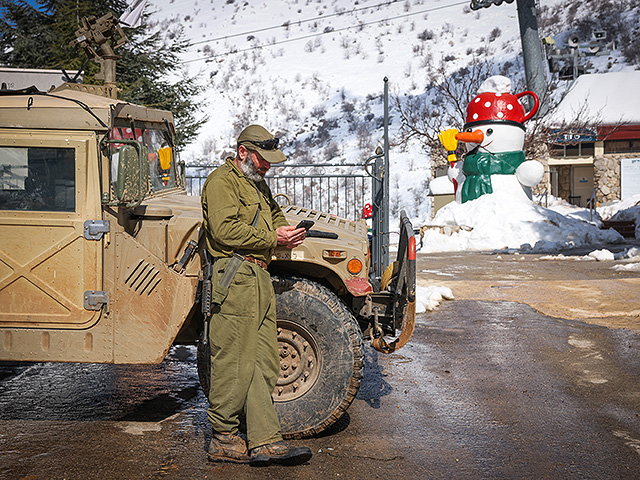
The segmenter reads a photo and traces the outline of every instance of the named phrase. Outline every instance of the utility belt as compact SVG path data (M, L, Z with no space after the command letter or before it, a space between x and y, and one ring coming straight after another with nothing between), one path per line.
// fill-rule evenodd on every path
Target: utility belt
M247 255L244 258L245 260L255 264L266 270L268 269L268 266L266 262L262 260L254 258L254 257Z
M266 262L247 255L242 255L242 252L235 252L231 258L218 282L214 285L212 280L214 271L214 263L224 257L217 258L213 258L205 247L202 258L203 260L201 275L199 282L199 288L197 288L195 302L200 301L204 322L204 330L202 340L205 345L208 341L208 335L209 323L214 307L221 305L228 295L230 286L241 264L246 260L255 264L266 270L267 266Z

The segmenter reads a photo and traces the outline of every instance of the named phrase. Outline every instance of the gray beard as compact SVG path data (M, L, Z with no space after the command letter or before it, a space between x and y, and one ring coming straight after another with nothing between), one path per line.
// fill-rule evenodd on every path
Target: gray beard
M261 174L257 169L254 164L249 153L245 160L240 163L240 168L243 173L250 179L257 182L264 180L265 175Z

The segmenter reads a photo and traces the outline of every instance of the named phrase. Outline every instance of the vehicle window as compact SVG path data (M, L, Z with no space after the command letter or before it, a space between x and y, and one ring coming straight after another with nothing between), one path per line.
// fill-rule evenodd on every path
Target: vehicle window
M71 212L75 211L75 148L11 147L0 147L0 210L50 211Z
M152 191L159 191L177 186L175 165L172 148L169 145L161 129L145 128L144 130L136 128L134 137L131 127L120 127L112 129L111 140L124 139L134 139L146 146L149 165L149 170L150 184ZM117 147L118 143L113 145Z

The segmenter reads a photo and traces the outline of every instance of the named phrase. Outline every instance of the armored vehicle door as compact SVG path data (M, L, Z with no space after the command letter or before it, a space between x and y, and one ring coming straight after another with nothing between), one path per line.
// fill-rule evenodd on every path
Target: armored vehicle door
M98 320L103 299L102 291L102 233L99 173L97 140L93 132L20 131L13 129L0 129L0 327L11 327L80 329L89 327Z

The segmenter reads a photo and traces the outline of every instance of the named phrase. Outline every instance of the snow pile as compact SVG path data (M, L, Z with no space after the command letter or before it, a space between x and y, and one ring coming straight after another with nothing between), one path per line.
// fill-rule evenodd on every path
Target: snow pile
M549 260L557 261L557 260L580 261L623 261L626 263L614 265L611 269L618 271L640 271L640 248L632 247L615 254L606 249L600 249L583 256L566 256L562 254L543 256L537 259L542 261Z
M618 271L640 271L640 258L638 258L638 261L634 263L621 264L612 266L612 269Z
M630 260L636 262L640 262L640 248L633 247L624 250L624 251L619 253L615 255L615 260Z
M619 221L635 221L635 238L640 238L640 195L635 195L620 201L614 201L607 205L599 207L597 210L599 214L604 220Z
M592 258L593 258L597 261L612 261L615 259L613 253L606 249L600 249L592 252L587 255Z
M597 260L592 256L587 255L583 256L575 255L566 256L563 254L559 254L555 255L548 255L539 257L537 260L542 261L555 261L559 260L574 261L592 261Z
M554 196L548 196L546 207L551 210L564 216L585 222L593 223L595 225L599 227L601 226L601 216L597 211L592 213L589 209L580 207L569 203L565 200Z
M427 311L432 311L437 308L442 300L453 300L454 298L453 294L450 288L441 286L416 286L416 313L424 313Z
M615 255L615 260L624 260L627 262L620 264L614 265L611 269L618 271L640 271L640 248L633 247L626 250L620 253Z
M440 209L433 220L433 225L446 226L465 226L471 229L446 229L427 229L422 240L422 252L501 250L509 253L510 248L529 253L559 252L564 249L593 245L624 242L623 236L612 230L600 230L597 225L578 219L582 215L560 213L552 209L525 202L516 202L509 196L492 193L463 204L453 202ZM451 234L443 234L441 230ZM561 209L568 208L563 205Z

